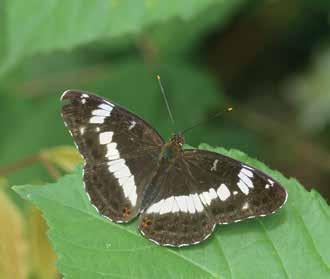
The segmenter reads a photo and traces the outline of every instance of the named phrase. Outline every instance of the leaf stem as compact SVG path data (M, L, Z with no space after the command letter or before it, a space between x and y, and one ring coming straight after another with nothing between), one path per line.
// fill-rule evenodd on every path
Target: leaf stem
M0 168L0 176L7 176L16 171L34 164L38 162L40 159L39 154L35 154L22 159L17 161L13 163L6 166Z
M50 177L56 180L61 176L60 173L48 159L43 157L40 151L39 153L32 155L17 161L13 163L3 167L0 167L0 178L1 176L5 177L8 176L13 173L22 169L28 167L37 163L41 163L42 165L47 171Z

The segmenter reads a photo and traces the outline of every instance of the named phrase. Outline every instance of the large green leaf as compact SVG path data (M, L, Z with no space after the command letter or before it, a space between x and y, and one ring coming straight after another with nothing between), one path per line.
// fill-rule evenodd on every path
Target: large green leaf
M185 21L205 10L210 5L218 3L218 10L229 10L232 5L236 6L241 0L230 1L214 0L186 0L182 1L174 0L167 1L151 0L147 1L141 0L132 1L128 0L110 0L106 1L102 0L89 1L85 0L73 0L69 1L53 0L31 0L27 6L20 0L6 1L3 22L4 35L0 44L0 50L3 49L7 53L2 57L3 61L0 67L0 75L6 71L22 57L40 52L47 52L60 49L70 49L81 44L105 38L122 38L125 34L139 34L144 27L173 18L179 18Z
M31 201L41 209L48 223L50 239L57 253L59 270L68 278L261 278L330 278L330 240L329 236L330 226L330 211L328 206L316 191L308 192L294 179L288 179L279 173L271 170L263 164L238 151L227 151L221 148L213 149L203 144L201 147L231 156L259 168L275 178L289 191L288 204L275 215L239 223L217 227L212 238L199 245L183 248L165 248L157 246L142 237L137 231L137 224L123 225L115 224L98 215L94 208L90 205L82 187L81 170L61 178L58 183L41 186L18 186L14 188L22 197Z

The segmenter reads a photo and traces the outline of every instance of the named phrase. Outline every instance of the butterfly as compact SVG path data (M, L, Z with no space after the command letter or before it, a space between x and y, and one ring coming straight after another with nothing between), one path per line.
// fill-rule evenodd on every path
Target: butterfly
M91 202L100 214L116 223L127 223L139 216L138 225L139 231L148 239L160 245L180 247L199 243L209 237L217 224L226 224L256 217L272 214L284 205L288 196L286 190L275 180L259 170L221 154L197 149L183 149L184 138L180 133L175 134L166 142L156 130L143 119L122 107L94 94L72 90L66 90L60 99L64 102L61 112L63 119L84 159L83 178L86 192Z

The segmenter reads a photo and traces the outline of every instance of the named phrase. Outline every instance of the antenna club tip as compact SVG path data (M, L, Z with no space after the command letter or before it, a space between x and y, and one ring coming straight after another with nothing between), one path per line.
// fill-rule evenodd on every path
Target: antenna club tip
M160 80L160 75L157 74L156 78L157 76L157 80Z
M231 107L230 107L226 109L228 110L226 111L230 112L234 109Z

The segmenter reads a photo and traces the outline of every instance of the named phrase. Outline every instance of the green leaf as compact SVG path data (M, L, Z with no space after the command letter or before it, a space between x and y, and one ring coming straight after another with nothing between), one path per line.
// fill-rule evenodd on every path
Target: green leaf
M210 6L189 20L183 20L180 18L174 18L165 24L153 26L146 31L144 36L150 40L151 45L155 47L157 51L167 58L177 54L183 56L188 54L188 59L191 59L191 51L201 47L201 45L205 43L204 39L215 31L219 33L221 29L225 27L227 22L235 16L239 11L247 9L245 4L249 1L243 0L232 0L230 1L224 1Z
M223 0L185 0L181 1L173 0L166 1L152 0L138 0L134 1L128 0L110 0L78 1L32 0L23 9L21 0L10 0L4 6L5 11L3 39L0 48L6 51L0 71L0 75L5 72L22 57L41 52L47 52L60 49L70 49L79 45L104 38L117 38L129 34L138 34L145 27L158 22L163 22L172 18L179 18L183 20L187 20L200 13L212 4L222 4Z
M259 161L250 158L240 151L212 148L204 144L199 147L228 155L260 169L277 179L289 191L289 199L284 208L274 215L229 225L218 226L210 239L198 245L184 248L168 248L160 247L143 238L138 232L136 221L128 225L115 224L100 216L90 204L84 192L80 171L62 178L57 183L44 186L34 186L28 185L13 187L22 197L31 201L41 209L49 227L49 236L58 256L58 267L66 278L233 278L330 278L330 240L329 236L330 226L330 208L316 191L308 192L294 179L288 179L276 171L271 170Z

